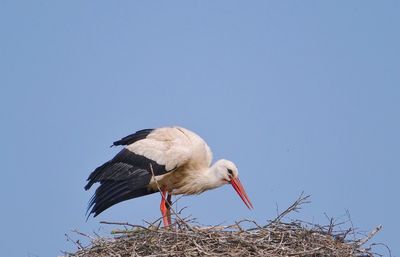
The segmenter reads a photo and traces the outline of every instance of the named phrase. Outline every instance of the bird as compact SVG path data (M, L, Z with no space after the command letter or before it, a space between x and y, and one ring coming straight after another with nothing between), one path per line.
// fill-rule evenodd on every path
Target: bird
M112 146L123 146L124 148L111 159L95 169L87 179L87 183L84 189L89 190L94 184L100 183L88 204L87 217L91 214L95 217L112 206L120 202L158 192L162 193L160 206L164 227L171 226L170 208L172 204L171 195L195 195L227 184L231 185L249 209L254 208L238 176L238 170L235 164L231 161L224 159L219 160L212 164L212 152L206 142L194 132L179 126L171 126L152 129L143 129L113 142Z

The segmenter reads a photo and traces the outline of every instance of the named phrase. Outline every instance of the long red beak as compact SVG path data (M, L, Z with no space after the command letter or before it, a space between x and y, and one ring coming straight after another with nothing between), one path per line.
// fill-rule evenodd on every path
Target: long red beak
M230 180L232 186L241 198L245 204L249 209L253 209L254 208L241 183L239 179L240 178L232 178L231 181Z

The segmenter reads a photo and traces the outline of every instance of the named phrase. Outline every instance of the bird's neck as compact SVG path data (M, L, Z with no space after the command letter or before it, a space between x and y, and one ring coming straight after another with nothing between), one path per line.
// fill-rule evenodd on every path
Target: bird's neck
M220 173L218 166L219 165L214 164L205 172L206 178L206 182L205 184L207 188L207 190L209 189L213 189L223 185L227 183L221 178Z
M188 173L188 177L186 177L187 181L182 187L174 191L175 194L198 194L208 190L216 188L226 183L220 178L219 173L219 169L215 164L207 169L201 170L196 169Z

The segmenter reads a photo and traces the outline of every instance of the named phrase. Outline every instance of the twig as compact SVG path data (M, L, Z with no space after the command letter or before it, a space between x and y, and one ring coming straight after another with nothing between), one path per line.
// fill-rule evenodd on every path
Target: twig
M125 222L114 222L100 221L101 224L114 225L128 226L134 228L138 228L146 230L150 230L149 228L139 225L135 225Z
M384 226L380 225L377 227L368 234L367 237L366 237L362 239L357 241L356 243L359 247L360 246L364 244L377 234L382 228Z
M300 207L302 204L309 203L308 199L310 196L311 195L304 196L304 192L302 192L296 201L284 211L277 216L272 222L273 223L275 223L281 221L281 219L289 213L293 211L297 212L297 211L302 208Z
M67 241L70 241L76 245L78 249L82 249L80 250L84 249L84 246L79 242L81 241L77 240L76 241L72 239L69 235L65 233L65 235L67 239Z

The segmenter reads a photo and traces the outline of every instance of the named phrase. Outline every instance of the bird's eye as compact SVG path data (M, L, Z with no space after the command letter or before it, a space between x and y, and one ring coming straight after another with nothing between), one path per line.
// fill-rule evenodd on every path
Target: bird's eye
M233 171L230 169L228 169L228 173L231 175L233 175Z

